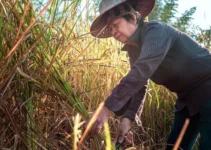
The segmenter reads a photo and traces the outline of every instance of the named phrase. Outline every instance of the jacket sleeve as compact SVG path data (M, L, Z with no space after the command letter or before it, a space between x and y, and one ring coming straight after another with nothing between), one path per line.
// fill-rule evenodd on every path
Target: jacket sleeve
M155 24L147 28L143 36L143 44L141 48L141 54L132 66L131 70L129 72L112 91L111 95L107 98L105 102L105 106L109 109L114 112L116 112L125 106L126 103L133 97L146 85L148 80L153 74L159 66L165 57L168 51L171 47L173 42L173 37L166 31L165 26L163 26L159 24Z
M133 120L134 120L137 115L138 114L139 114L138 117L141 113L144 102L145 95L147 86L144 86L141 90L132 97L121 109L115 112L114 112L117 116L121 116L125 118L129 118Z
M131 100L131 101L126 110L122 116L124 118L130 118L131 120L135 120L136 116L140 116L141 115L144 103L146 90L147 87L145 85L139 92L135 94Z
M124 118L130 118L131 120L135 120L136 117L140 118L141 113L142 113L145 97L146 89L147 89L147 85L146 85L137 93L127 102L123 108L116 112L115 113L116 115L121 116ZM128 51L129 60L130 64L131 69L134 63L136 59L131 51Z

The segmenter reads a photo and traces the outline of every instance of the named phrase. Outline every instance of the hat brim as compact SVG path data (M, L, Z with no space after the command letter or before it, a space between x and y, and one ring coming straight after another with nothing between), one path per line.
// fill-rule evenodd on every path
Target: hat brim
M106 29L108 24L107 23L107 16L108 18L107 12L113 8L123 3L128 2L133 6L135 6L138 11L143 19L148 16L153 9L155 4L155 0L126 0L110 8L106 11L98 16L93 22L90 29L92 37L93 36L99 38L108 38L112 36Z

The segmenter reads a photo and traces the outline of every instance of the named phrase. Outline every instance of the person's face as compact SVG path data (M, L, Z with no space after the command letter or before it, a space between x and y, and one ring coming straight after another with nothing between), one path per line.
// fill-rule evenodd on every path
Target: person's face
M116 19L109 24L109 30L112 36L117 40L123 43L127 43L127 42L129 38L135 31L137 27L136 20L134 17L129 23L126 19L122 17L117 19Z

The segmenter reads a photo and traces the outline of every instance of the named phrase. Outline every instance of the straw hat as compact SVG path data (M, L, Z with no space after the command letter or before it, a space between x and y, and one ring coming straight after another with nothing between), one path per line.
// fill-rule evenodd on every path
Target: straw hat
M149 15L153 8L155 4L155 0L102 0L100 4L99 9L100 14L93 22L91 26L91 33L94 37L101 38L106 38L111 37L110 33L108 31L107 26L108 14L107 12L116 6L117 6L126 2L133 6L141 15L141 16L143 19L147 16Z

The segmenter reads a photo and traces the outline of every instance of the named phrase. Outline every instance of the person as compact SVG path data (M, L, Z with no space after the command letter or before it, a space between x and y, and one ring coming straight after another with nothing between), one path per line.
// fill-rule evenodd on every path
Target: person
M105 101L104 105L91 129L91 134L99 133L105 123L108 119L111 112L122 117L117 138L118 142L122 143L125 139L131 127L132 122L141 114L143 106L145 94L149 79L159 85L162 85L171 91L176 93L178 98L175 105L175 118L169 135L167 140L166 149L172 149L187 117L191 120L180 145L181 149L188 150L192 149L198 135L200 134L200 150L211 149L211 61L211 53L206 49L201 46L189 36L175 28L167 24L156 21L145 22L144 20L152 11L155 4L155 0L102 0L99 7L100 14L93 22L91 26L91 34L97 38L107 38L111 37L124 44L123 50L127 51L129 58L131 68L127 75L121 79L120 83L113 89L110 95Z

